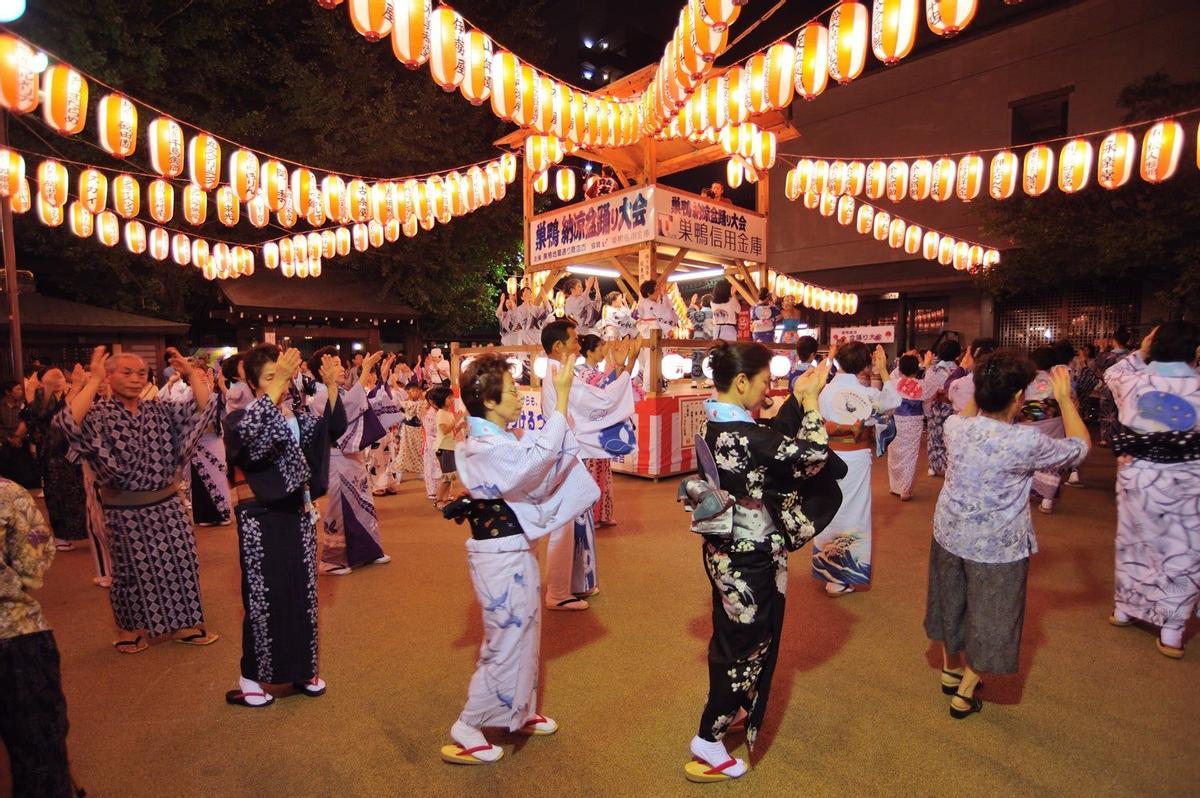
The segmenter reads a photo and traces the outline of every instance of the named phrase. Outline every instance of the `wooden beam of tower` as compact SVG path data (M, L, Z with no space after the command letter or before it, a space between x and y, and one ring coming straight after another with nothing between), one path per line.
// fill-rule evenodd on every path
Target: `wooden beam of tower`
M600 152L590 152L589 157L608 166L613 170L615 178L623 189L629 187L630 181L625 172L636 174L638 170L636 166L628 159L620 156L619 152Z
M618 281L618 285L624 288L627 286L627 298L631 299L632 304L636 304L638 297L638 284L636 279L620 260L617 256L610 256L608 259L617 269L621 273L621 277Z
M689 254L689 250L680 247L676 254L670 260L664 270L657 279L660 284L665 284L667 279L682 263L685 257Z
M753 306L758 301L752 295L733 274L727 274L726 278L731 286L749 305Z

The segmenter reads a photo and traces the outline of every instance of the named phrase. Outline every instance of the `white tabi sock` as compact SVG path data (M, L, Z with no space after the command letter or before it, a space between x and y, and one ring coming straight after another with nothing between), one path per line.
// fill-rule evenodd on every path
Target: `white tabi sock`
M471 726L458 719L451 729L449 734L453 740L465 750L490 745L480 729ZM470 755L482 761L489 762L499 759L503 752L500 748L494 746L489 749L475 751Z
M239 689L243 694L254 693L266 693L264 689L259 683L239 676ZM254 706L260 706L269 702L271 698L255 695L246 695L243 700L249 705Z
M1130 616L1118 609L1114 609L1113 614L1113 618L1117 621L1121 623L1126 623L1132 620L1131 619Z
M1183 643L1182 639L1184 630L1182 627L1178 628L1161 627L1160 632L1160 639L1163 645L1172 648L1183 648Z
M722 741L710 742L696 735L691 742L690 747L691 752L694 756L703 760L713 767L717 767L725 763L731 758ZM735 764L725 769L723 773L731 777L735 778L745 774L747 768L743 760L737 759Z

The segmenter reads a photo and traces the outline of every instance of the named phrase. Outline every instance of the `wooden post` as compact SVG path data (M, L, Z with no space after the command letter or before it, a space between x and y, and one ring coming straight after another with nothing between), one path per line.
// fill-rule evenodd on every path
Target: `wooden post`
M649 336L650 341L648 363L645 386L649 395L656 396L660 393L661 379L661 340L662 332L658 329L651 329Z
M19 381L23 379L23 344L21 334L21 327L17 273L11 205L11 197L5 197L0 200L0 236L2 240L3 257L5 276L5 287L8 297L10 320L10 342L13 374L13 378ZM0 109L0 147L8 147L8 113Z
M639 284L635 288L640 294L640 283L657 279L657 271L656 266L657 254L656 243L651 241L638 250L638 271L637 276Z
M523 221L524 271L528 276L531 268L531 220L533 215L534 203L533 175L526 161L522 158L522 185Z
M457 387L459 382L460 370L458 351L459 347L458 342L454 341L450 343L450 367L451 371L450 380L452 386Z

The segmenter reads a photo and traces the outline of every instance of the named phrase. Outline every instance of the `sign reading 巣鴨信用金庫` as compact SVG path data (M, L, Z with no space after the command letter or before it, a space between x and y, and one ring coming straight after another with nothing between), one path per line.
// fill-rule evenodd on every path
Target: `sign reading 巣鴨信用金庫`
M653 198L656 241L677 245L686 249L750 261L763 262L766 258L767 230L766 217L729 204L719 203L657 185Z
M653 210L653 198L657 186L639 186L537 216L530 220L528 261L534 266L564 259L582 256L626 245L650 241L654 237Z

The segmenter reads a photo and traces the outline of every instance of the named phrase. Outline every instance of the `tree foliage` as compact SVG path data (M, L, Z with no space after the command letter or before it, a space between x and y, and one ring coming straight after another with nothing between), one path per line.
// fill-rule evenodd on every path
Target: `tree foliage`
M424 68L409 72L393 56L388 42L368 43L350 25L345 5L326 12L310 0L57 0L33 5L14 29L41 47L169 115L266 152L339 173L391 177L442 170L496 156L492 143L510 130L485 107L474 108L457 93L446 97ZM381 278L389 295L424 312L430 331L462 330L489 316L500 278L518 263L521 243L520 192L511 192L506 199L466 217L367 253L355 253L327 264L321 280L335 280L346 269ZM201 318L216 302L216 289L192 270L75 240L65 229L46 230L28 219L17 223L19 251L26 263L45 264L38 282L55 293L88 302L182 320ZM540 21L545 0L458 0L454 8L506 46L536 64L546 55L547 42ZM35 119L14 119L9 131L14 146L115 167L122 166L95 146L94 106L106 90L92 85L88 128L73 140L58 136ZM276 227L257 230L244 221L233 231L211 220L203 232L214 237L250 242L282 234ZM141 141L128 169L150 172L143 131L150 120L143 113Z
M1122 188L1108 192L1092 180L1086 190L1068 196L1054 189L1038 198L1023 197L984 206L984 229L994 237L1013 241L1015 248L1007 253L999 265L979 278L985 287L999 298L1027 296L1076 284L1092 284L1120 280L1143 281L1160 289L1160 298L1173 316L1200 310L1200 237L1200 172L1187 163L1195 153L1187 146L1177 175L1161 185L1149 185L1136 175ZM1118 104L1125 112L1123 123L1133 123L1200 106L1200 83L1174 83L1161 71L1123 89Z

